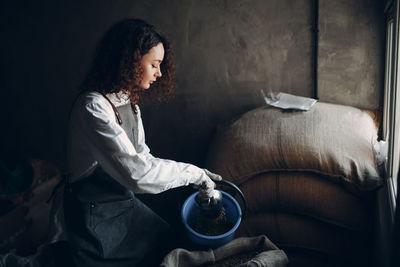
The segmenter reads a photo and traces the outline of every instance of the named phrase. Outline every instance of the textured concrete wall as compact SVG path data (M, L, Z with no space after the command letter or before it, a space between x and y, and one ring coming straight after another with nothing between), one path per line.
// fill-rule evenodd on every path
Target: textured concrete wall
M42 1L2 2L0 9L0 25L3 38L0 47L2 58L0 65L4 110L12 110L13 114L3 112L4 121L11 126L3 130L4 151L14 150L19 154L61 161L64 151L63 144L69 108L76 94L76 90L84 76L92 58L95 46L108 27L122 18L135 17L147 20L165 32L174 46L177 75L176 97L170 103L142 107L148 143L155 155L201 164L207 149L207 144L217 124L230 120L248 110L263 104L259 94L260 89L280 91L306 96L313 96L312 19L312 1L308 0L157 0L138 1L128 0L102 0L82 1L40 0ZM321 100L373 107L378 106L382 79L382 37L378 4L371 0L364 6L362 0L341 1L333 3L323 0L321 4L321 20L320 77L319 82ZM357 22L356 26L337 27L342 22ZM347 86L349 80L365 81L360 85ZM349 48L354 49L344 60L337 56L348 52ZM344 95L338 92L343 87L351 94ZM353 72L349 72L351 64L355 66Z
M170 36L175 48L177 68L177 90L175 99L167 105L163 105L158 109L146 109L145 115L151 118L145 121L149 141L153 144L152 149L161 152L163 156L199 162L205 153L209 139L216 124L224 122L248 110L264 104L259 94L260 89L282 91L303 95L312 95L311 64L311 18L310 1L284 1L280 0L264 1L191 1L169 1L165 8L169 5L175 6L169 14L160 13L153 22L158 25ZM167 17L173 18L166 26ZM159 136L160 131L166 136ZM164 148L168 143L168 150Z
M319 46L318 83L320 100L323 101L373 109L381 106L382 96L384 65L384 50L385 20L383 12L384 6L383 1L369 0L340 0L336 1L320 0L320 20L319 27L320 31Z

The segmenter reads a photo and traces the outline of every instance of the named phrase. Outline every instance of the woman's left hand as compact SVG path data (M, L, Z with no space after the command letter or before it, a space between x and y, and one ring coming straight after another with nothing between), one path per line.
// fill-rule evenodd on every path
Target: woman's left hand
M213 173L206 169L202 169L204 170L206 175L211 179L214 181L221 181L222 179L222 177L220 175Z
M206 169L203 169L206 175L205 179L199 186L199 193L201 198L204 199L210 199L214 194L215 182L213 181L218 181L222 180L222 177L219 175L211 172Z

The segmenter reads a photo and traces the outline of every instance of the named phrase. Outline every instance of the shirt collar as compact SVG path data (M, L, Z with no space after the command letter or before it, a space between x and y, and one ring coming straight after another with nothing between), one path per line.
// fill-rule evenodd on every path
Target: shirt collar
M111 93L106 95L110 100L116 107L122 106L130 103L129 95L127 93L121 92L117 92L119 93Z

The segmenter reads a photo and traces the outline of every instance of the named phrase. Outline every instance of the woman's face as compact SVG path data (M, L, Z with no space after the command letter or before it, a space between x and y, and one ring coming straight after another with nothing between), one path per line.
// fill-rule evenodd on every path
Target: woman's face
M150 49L146 54L142 56L141 62L141 66L143 70L143 74L141 84L140 82L140 87L143 89L148 89L152 83L156 81L157 78L162 76L160 68L161 63L164 57L164 48L162 43L158 43L158 44Z

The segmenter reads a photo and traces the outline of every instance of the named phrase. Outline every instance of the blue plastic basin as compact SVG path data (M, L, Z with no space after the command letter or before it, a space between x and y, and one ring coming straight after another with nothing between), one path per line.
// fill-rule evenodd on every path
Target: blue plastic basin
M239 226L242 218L242 214L240 206L236 200L230 195L223 191L220 191L223 196L222 203L225 210L227 220L233 226L230 230L223 234L214 236L203 235L203 234L197 232L190 226L195 219L196 214L196 210L201 209L195 200L196 195L200 192L197 192L188 197L184 203L181 210L181 215L182 221L184 225L186 234L189 240L194 247L202 249L212 248L216 248L225 244L233 240L235 232Z

